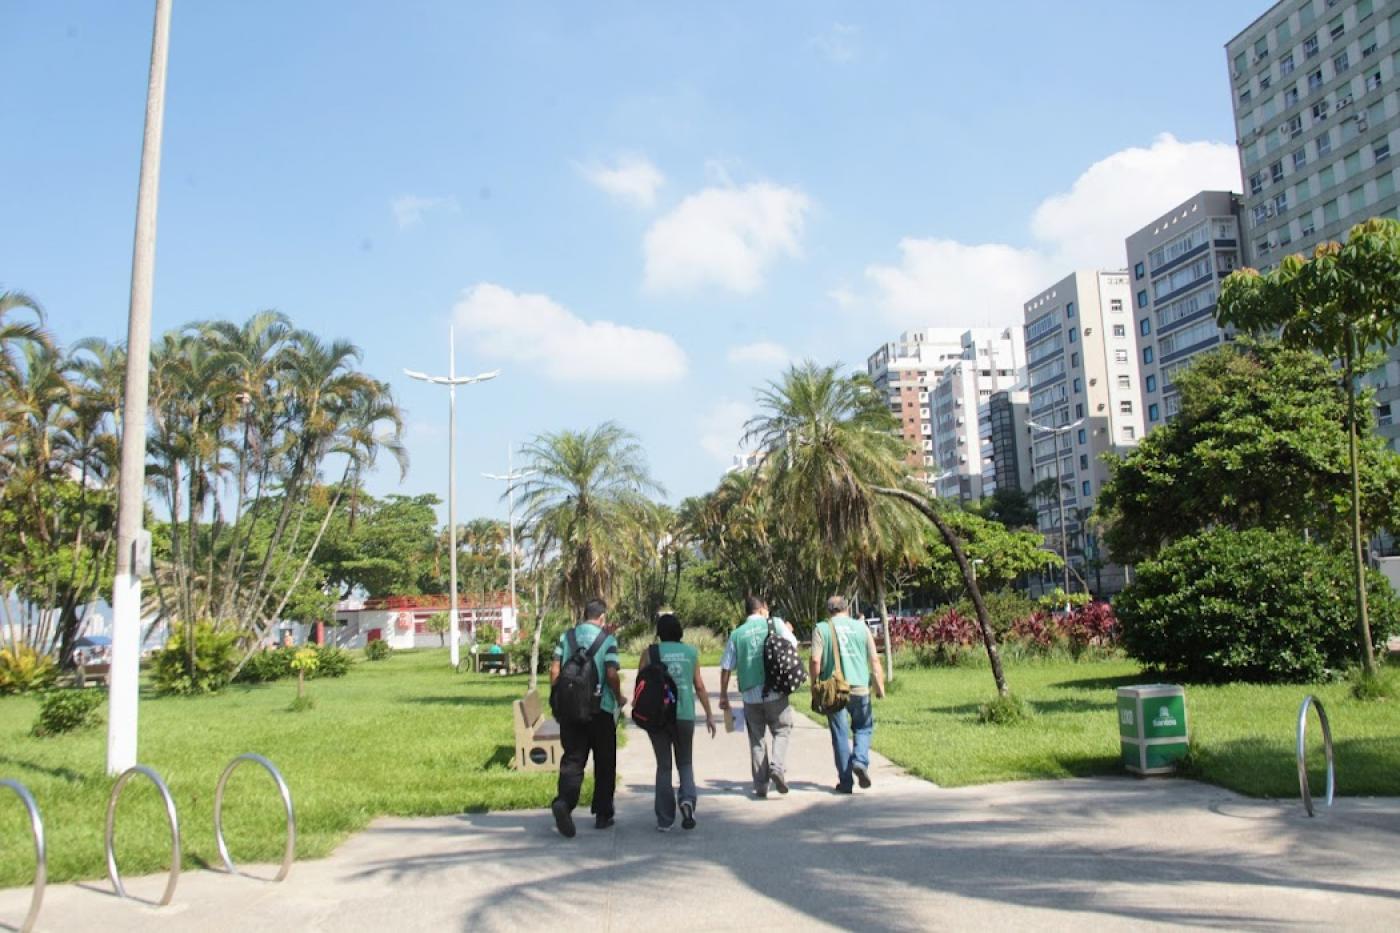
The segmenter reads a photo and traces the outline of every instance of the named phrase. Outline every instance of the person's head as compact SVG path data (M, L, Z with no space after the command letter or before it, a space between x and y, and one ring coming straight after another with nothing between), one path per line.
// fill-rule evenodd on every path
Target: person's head
M683 630L680 621L673 613L663 613L658 618L656 624L656 632L658 640L662 642L682 642Z
M607 606L604 600L600 598L595 598L586 603L584 614L584 621L593 623L602 627L606 627L606 620Z
M754 594L749 594L745 600L745 611L747 616L753 616L757 615L766 617L768 614L768 607L766 601L761 597Z
M848 603L844 596L838 594L830 596L826 603L827 614L832 617L846 614L848 611Z

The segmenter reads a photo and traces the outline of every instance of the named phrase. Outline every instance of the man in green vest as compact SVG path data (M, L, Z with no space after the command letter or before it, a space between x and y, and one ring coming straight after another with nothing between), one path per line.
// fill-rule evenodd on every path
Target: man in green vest
M850 618L846 599L838 594L827 600L828 621L817 624L813 632L810 672L813 683L832 676L836 662L834 648L839 648L842 673L851 691L846 708L827 716L838 777L836 793L851 794L855 780L864 788L870 788L869 757L874 725L871 692L872 684L877 698L885 696L884 675L878 650L869 628L864 622Z
M769 692L766 687L763 657L764 642L769 632L769 610L765 600L752 595L746 598L746 619L730 636L721 660L720 709L729 710L728 687L731 673L736 672L744 706L744 713L751 754L751 770L755 796L760 799L766 798L770 782L784 795L789 789L785 777L785 759L794 717L787 694ZM773 620L774 629L782 637L796 645L796 638L781 620ZM764 735L772 733L771 750L767 745Z

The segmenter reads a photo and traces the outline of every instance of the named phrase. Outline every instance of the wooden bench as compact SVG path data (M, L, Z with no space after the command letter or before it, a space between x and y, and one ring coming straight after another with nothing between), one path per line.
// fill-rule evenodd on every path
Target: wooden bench
M558 723L544 714L538 691L529 691L523 699L514 702L513 709L516 749L512 765L517 770L537 770L552 771L557 770L563 753Z
M494 672L502 674L508 673L508 655L504 652L484 652L476 655L477 672Z

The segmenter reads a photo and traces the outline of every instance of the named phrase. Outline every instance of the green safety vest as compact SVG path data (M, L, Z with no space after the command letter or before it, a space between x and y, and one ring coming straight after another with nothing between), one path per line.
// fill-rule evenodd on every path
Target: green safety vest
M768 620L761 616L755 615L747 618L745 622L735 630L732 636L736 650L736 669L740 690L748 690L765 684L765 674L763 660L763 645L768 633Z
M677 687L676 719L680 721L695 721L695 693L694 682L695 672L698 662L698 650L693 646L677 642L661 642L658 646L661 660Z
M848 684L855 687L869 687L871 676L867 651L868 630L865 623L847 616L819 623L816 628L821 635L823 643L823 654L819 679L829 678L834 670L834 659L831 636L831 630L834 622L840 642L843 677Z

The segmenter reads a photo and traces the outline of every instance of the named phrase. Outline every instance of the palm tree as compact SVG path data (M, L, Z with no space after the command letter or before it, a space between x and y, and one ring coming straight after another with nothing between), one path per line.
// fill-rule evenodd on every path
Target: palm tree
M18 363L13 353L14 348L28 344L52 345L49 336L43 328L44 312L36 300L22 291L0 291L0 392L4 383L13 384L20 376ZM31 323L13 319L10 314L15 311L27 311L35 320Z
M532 473L511 487L522 510L522 527L540 565L550 556L556 557L558 570L554 583L555 597L579 615L590 598L612 598L639 533L639 521L648 494L662 494L662 488L650 477L643 452L635 436L611 421L590 430L550 433L537 436L521 449Z
M837 366L820 366L810 361L790 368L781 380L770 384L759 396L760 413L747 426L746 440L757 442L764 454L763 467L779 510L789 516L808 515L820 540L825 560L833 563L849 553L878 552L882 515L876 499L882 495L916 510L935 526L952 552L971 595L999 694L1009 694L987 610L958 536L927 496L911 490L905 467L905 448L895 433L897 425L882 399L865 376L842 377Z

